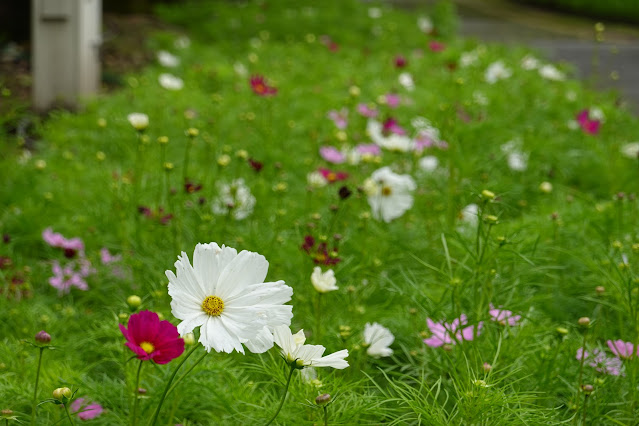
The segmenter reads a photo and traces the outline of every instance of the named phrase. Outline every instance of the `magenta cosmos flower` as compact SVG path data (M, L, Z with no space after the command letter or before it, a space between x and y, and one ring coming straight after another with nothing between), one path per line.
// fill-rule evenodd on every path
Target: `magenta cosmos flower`
M600 120L590 119L590 114L588 108L578 113L576 119L580 126L583 131L589 134L596 134L599 132L599 128L601 123Z
M348 174L346 172L338 171L332 171L328 169L324 168L319 168L318 170L319 172L324 178L328 183L333 183L335 182L344 180L348 178Z
M101 415L103 411L103 407L99 404L92 402L87 404L84 398L78 398L71 403L70 408L72 412L76 414L79 419L84 420L91 420Z
M630 342L625 342L621 339L614 341L608 339L607 344L613 354L622 359L630 359L634 356L635 348L634 344ZM637 356L639 356L639 346L637 349Z
M474 339L475 335L475 326L462 327L467 324L467 318L465 314L462 314L461 316L450 323L446 323L442 322L436 323L429 318L427 320L428 327L432 335L429 339L424 339L424 343L431 347L439 347L445 344L455 344L463 340L470 341ZM484 323L480 321L477 327L477 335L479 335Z
M260 96L274 96L277 92L277 88L267 85L263 76L259 75L253 75L250 80L250 85L254 93Z
M502 325L516 326L521 318L521 315L513 315L513 312L508 310L495 308L491 302L490 306L489 315L491 316L491 320L497 322Z
M156 313L149 311L142 311L138 313L131 315L128 322L128 329L121 324L120 329L127 341L125 345L136 354L138 359L143 360L151 360L159 364L165 364L178 357L184 352L184 340L180 338L176 326L165 320L161 321Z

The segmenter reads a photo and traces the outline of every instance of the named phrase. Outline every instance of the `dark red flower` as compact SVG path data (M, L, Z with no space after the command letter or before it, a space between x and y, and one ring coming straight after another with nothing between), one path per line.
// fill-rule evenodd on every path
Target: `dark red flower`
M600 120L590 119L589 115L589 111L590 110L586 109L577 114L577 121L584 132L591 134L597 134L601 123Z
M333 183L335 182L344 180L348 178L348 174L346 172L336 171L332 171L328 169L324 168L319 168L318 170L328 183Z
M149 311L142 311L138 313L131 315L128 322L128 329L121 324L119 326L122 333L127 341L125 345L136 354L138 359L143 360L151 360L158 364L165 364L178 357L184 352L184 340L180 338L176 326L165 320L161 321L156 313Z
M405 57L401 55L399 55L395 57L394 62L396 68L403 68L407 65L407 61Z
M267 85L263 76L259 75L255 75L251 77L250 82L251 87L254 93L260 96L271 96L277 94L277 89L273 87Z
M391 117L391 118L386 119L383 124L382 133L387 136L392 133L399 135L406 135L406 131L401 127L395 119Z
M255 160L251 158L249 158L248 161L249 165L257 172L259 172L261 171L263 167L263 163Z
M301 247L301 249L308 253L315 264L330 265L334 265L340 262L342 260L337 256L338 250L336 246L329 252L327 242L320 242L316 247L314 237L308 235L304 237L304 242Z
M184 186L186 192L189 193L194 193L200 191L202 188L202 184L197 184L187 179Z

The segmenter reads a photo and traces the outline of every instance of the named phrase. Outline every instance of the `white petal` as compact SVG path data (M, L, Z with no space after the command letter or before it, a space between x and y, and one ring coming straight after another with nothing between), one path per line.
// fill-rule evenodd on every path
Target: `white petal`
M349 366L348 362L344 358L348 357L348 350L344 349L334 353L318 359L313 360L312 365L316 367L330 367L338 369L343 369Z
M242 343L253 353L263 353L273 347L274 341L273 334L269 331L268 327L264 327L253 339L248 340Z
M245 352L238 338L232 337L222 323L219 317L209 316L206 322L201 328L201 332L200 341L209 352L212 347L216 351L230 353L236 350L241 353Z
M242 251L236 257L231 260L221 272L218 281L217 295L223 300L227 300L244 291L246 287L252 284L256 284L263 283L268 270L268 263L264 257L254 252Z

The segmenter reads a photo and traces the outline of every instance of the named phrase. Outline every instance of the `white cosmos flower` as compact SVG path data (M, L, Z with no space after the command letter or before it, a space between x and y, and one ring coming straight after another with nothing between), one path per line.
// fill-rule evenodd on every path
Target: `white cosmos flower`
M275 342L281 349L281 353L286 362L292 365L294 363L297 368L311 367L330 367L338 369L343 369L349 366L348 362L344 358L348 357L348 350L345 349L326 356L322 356L326 349L323 345L305 345L305 336L302 329L293 336L289 327L284 325L275 327L273 333Z
M242 220L249 216L253 211L256 201L255 197L251 193L249 187L245 185L244 180L241 178L233 181L229 184L222 182L217 183L219 194L217 198L213 201L212 208L213 212L217 215L230 215L236 220Z
M551 64L547 64L539 68L539 74L544 78L550 80L557 81L561 81L565 80L565 75L558 69Z
M504 65L503 61L496 61L490 65L486 70L485 75L485 79L489 84L493 84L500 80L509 78L512 74L512 71Z
M328 183L325 177L318 171L313 171L307 175L307 181L308 185L312 188L318 188L326 186Z
M509 168L514 171L524 171L527 169L528 159L528 153L519 152L515 151L508 154L507 160Z
M473 203L468 205L464 207L461 213L461 220L465 223L473 227L477 226L478 220L479 209L478 205Z
M405 135L400 135L392 133L387 136L383 134L383 125L376 120L370 119L367 124L367 132L373 142L381 147L392 151L407 152L412 150L415 144L414 140Z
M325 293L340 289L336 285L336 280L333 269L329 269L324 274L319 266L315 266L313 272L311 276L311 280L312 284L316 291L320 293Z
M639 159L639 142L633 142L623 145L620 149L621 153L625 156L632 159Z
M127 116L129 122L136 130L141 131L147 128L149 123L149 119L147 115L143 113L132 113Z
M368 355L376 358L391 356L394 351L388 347L394 342L394 336L390 331L390 330L375 322L374 324L366 323L364 333L364 339L365 343L368 347L367 352Z
M474 51L464 52L460 55L460 59L459 62L461 67L464 68L476 64L479 59L479 52L476 50L472 50Z
M185 49L189 47L191 43L190 39L186 36L182 36L175 40L174 45L176 48L181 49Z
M521 67L526 70L531 70L536 69L540 67L540 61L536 58L535 57L530 55L526 55L521 61Z
M379 19L382 15L382 11L380 8L376 7L372 7L368 9L368 16L372 19Z
M400 175L395 173L388 167L384 167L376 170L364 184L364 188L368 196L368 202L372 210L373 217L388 222L403 215L406 211L412 207L413 201L412 191L416 190L416 185L413 179L408 175Z
M183 89L184 84L182 79L171 74L167 73L159 74L158 80L160 85L165 89L175 91Z
M175 264L177 275L170 271L166 271L166 275L169 280L168 292L172 299L171 304L172 314L182 321L176 328L182 337L200 326L200 341L207 350L230 353L235 350L244 354L243 344L252 352L261 353L273 347L273 329L281 325L287 328L292 317L292 306L283 304L291 299L293 290L282 281L264 283L269 265L265 258L257 253L246 251L238 253L234 248L221 246L213 242L208 244L196 244L192 266L186 253L182 252Z
M426 33L430 33L432 32L434 27L432 21L429 17L423 16L422 16L418 18L417 24L420 31Z
M425 156L421 158L420 159L418 163L420 168L420 169L425 171L428 172L432 172L436 170L439 164L439 161L437 157L433 156Z
M406 89L410 91L414 90L415 85L414 82L413 78L411 74L407 72L404 72L399 75L398 80L400 85L404 87Z
M175 56L167 51L162 50L157 53L157 59L160 64L165 67L172 68L178 66L180 62L179 58Z

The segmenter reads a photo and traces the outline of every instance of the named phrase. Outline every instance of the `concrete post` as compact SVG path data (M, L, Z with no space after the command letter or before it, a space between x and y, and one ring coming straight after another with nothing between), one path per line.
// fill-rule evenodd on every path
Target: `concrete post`
M32 72L33 80L32 95L34 107L41 110L49 108L56 100L73 107L77 106L79 98L97 93L100 85L100 65L99 50L101 42L101 0L32 0Z

